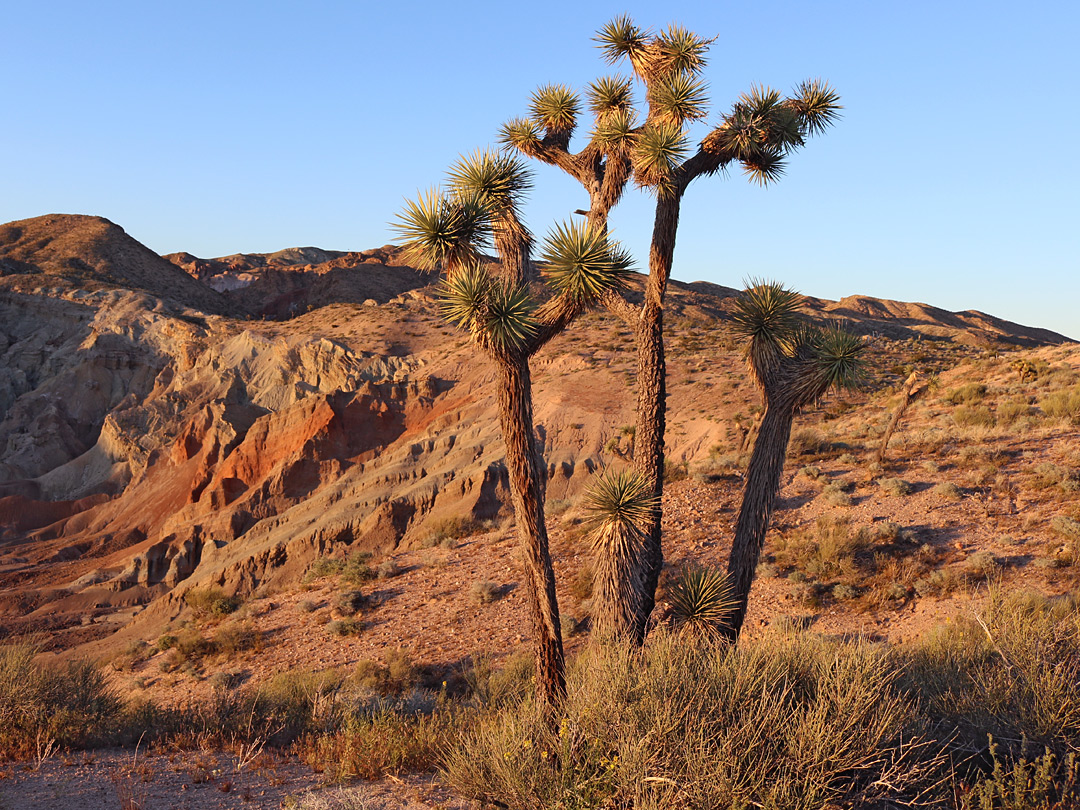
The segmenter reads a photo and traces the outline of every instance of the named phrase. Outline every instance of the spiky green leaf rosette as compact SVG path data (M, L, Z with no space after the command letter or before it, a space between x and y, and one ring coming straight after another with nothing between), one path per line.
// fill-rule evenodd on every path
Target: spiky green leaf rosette
M628 252L602 232L576 223L558 224L547 239L542 254L545 265L542 272L545 278L554 289L576 306L586 308L595 306L605 292L623 288L633 266L633 260Z
M547 85L537 90L532 96L530 103L530 110L534 121L549 132L557 134L570 134L576 126L577 117L580 107L580 101L574 92L564 85Z
M535 304L526 285L509 284L492 278L482 264L474 263L447 279L441 289L441 314L445 319L468 332L477 343L505 353L519 350L535 333L537 325L534 315Z
M648 527L652 519L652 514L657 504L657 499L647 479L642 473L629 469L616 471L606 470L588 491L583 500L587 525L598 528L609 526L639 532Z
M407 200L405 209L393 224L394 229L403 237L403 258L418 269L429 271L444 269L452 273L459 267L476 260L480 250L489 243L491 235L490 217L486 205L475 195L469 194L449 196L432 189L415 200Z
M736 606L730 581L726 575L718 570L704 567L689 567L684 569L670 591L667 598L671 606L672 620L676 628L713 634L722 628Z

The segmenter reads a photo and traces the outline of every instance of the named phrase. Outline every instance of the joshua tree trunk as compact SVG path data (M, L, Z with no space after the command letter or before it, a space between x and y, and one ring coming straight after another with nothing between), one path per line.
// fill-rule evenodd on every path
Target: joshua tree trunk
M527 359L501 357L497 359L499 378L498 404L510 483L525 571L525 581L536 645L537 691L539 701L551 711L561 706L566 695L564 655L552 562L550 555L543 510L542 478L535 445L529 368Z
M663 335L663 301L671 271L682 195L689 180L681 185L660 193L657 203L649 262L649 274L637 329L638 362L637 367L638 400L634 458L635 468L652 483L656 502L652 523L645 538L642 557L636 579L641 590L638 601L640 608L635 637L636 643L643 644L649 619L655 604L655 594L663 564L661 528L666 418L666 362Z
M795 410L788 406L775 407L767 404L747 470L742 503L739 514L728 569L736 604L735 610L722 631L731 642L736 641L744 623L750 590L777 497Z
M917 374L913 371L905 383L901 401L898 405L882 438L879 448L875 454L874 461L879 464L884 462L888 444L894 432L908 407L921 392L922 388L916 388Z
M655 594L663 564L663 553L661 539L661 500L663 488L664 458L664 442L666 418L666 369L663 336L663 310L661 306L646 301L637 332L638 355L637 370L638 397L637 418L634 441L634 467L649 481L656 499L656 503L633 580L640 591L637 599L638 615L635 622L634 639L640 645L644 639L648 621L655 604Z

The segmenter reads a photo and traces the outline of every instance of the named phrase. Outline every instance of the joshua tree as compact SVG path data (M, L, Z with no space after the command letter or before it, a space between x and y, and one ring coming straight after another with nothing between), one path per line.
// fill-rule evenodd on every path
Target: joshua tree
M529 117L511 120L501 130L502 143L527 156L561 168L584 185L590 201L586 222L596 231L605 231L610 210L618 203L629 179L655 194L656 205L649 259L649 274L641 304L615 291L604 294L602 303L635 331L638 393L634 467L645 476L655 497L650 524L633 577L640 594L635 638L643 640L663 561L660 532L665 430L665 358L663 340L663 302L671 271L682 197L692 181L739 163L750 178L763 185L780 179L787 155L805 144L806 139L827 129L839 116L839 97L824 81L804 81L789 98L770 88L756 87L742 95L693 150L690 145L688 126L707 117L708 100L701 77L710 41L676 25L654 35L623 15L606 25L596 37L605 59L612 65L627 59L634 76L645 86L644 116L634 107L632 78L606 77L591 83L585 93L594 122L587 144L576 153L569 148L581 108L580 97L563 85L546 85L532 95Z
M860 358L863 347L862 339L838 328L819 329L805 324L798 315L800 295L776 283L754 283L736 300L735 327L747 340L746 357L750 374L762 395L765 408L746 474L743 496L728 568L737 606L721 631L732 641L736 640L744 622L749 593L777 495L793 421L798 412L824 395L832 387L851 387L858 383L861 375Z
M641 590L635 586L635 566L640 558L651 522L656 497L648 479L640 472L627 469L618 472L606 471L590 489L584 500L588 523L593 524L592 539L595 558L592 599L594 603L592 637L602 641L628 641L634 637L640 612Z
M450 169L448 189L408 203L396 226L405 238L406 257L422 269L443 271L442 316L469 333L475 345L492 360L498 372L498 407L511 491L525 569L525 582L532 618L536 648L538 700L553 710L565 697L564 660L554 576L544 518L542 470L535 441L529 359L582 312L599 304L600 297L621 288L631 268L630 257L598 230L571 225L557 227L543 247L543 275L554 294L538 306L527 283L533 238L521 221L518 209L532 182L521 162L507 155L478 153L460 160ZM502 266L496 271L484 261L482 250L493 241Z

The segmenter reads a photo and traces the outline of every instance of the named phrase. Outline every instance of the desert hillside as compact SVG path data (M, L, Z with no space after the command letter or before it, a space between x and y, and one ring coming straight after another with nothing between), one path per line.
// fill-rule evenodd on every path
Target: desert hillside
M500 625L512 636L520 621L505 466L493 408L493 371L439 315L435 280L402 264L392 246L356 253L304 248L203 260L183 253L161 258L101 218L57 215L0 225L0 613L6 635L45 631L52 649L101 653L138 639L152 640L191 611L183 597L192 588L212 586L244 598L294 589L320 560L364 552L376 560L397 560L404 571L372 632L356 645L433 644L427 657L464 655L477 639L426 643L398 617L410 616L430 638L444 638L458 613L477 615L466 595L476 581L496 580L509 589ZM1075 426L1044 414L1043 397L1074 384L1080 354L1065 337L974 312L952 313L922 305L851 296L838 302L807 298L805 312L815 320L839 319L866 337L874 370L868 391L828 401L802 418L803 442L795 444L774 536L784 544L823 514L851 525L897 524L928 561L885 600L859 587L861 610L884 611L880 621L937 612L931 589L914 587L936 565L960 564L975 546L1001 560L1025 556L992 534L1052 543L1051 521L1069 505L1047 497L1076 480ZM674 285L669 297L669 560L721 560L738 497L743 438L759 405L726 322L734 290L700 282ZM594 313L553 343L534 362L536 421L548 472L547 495L563 583L568 590L588 558L573 506L593 473L626 453L633 406L633 359L630 332L605 313ZM868 459L893 407L893 389L914 369L933 382L894 442L895 469L872 471ZM764 578L757 607L793 600L847 616L828 578L816 584ZM1049 463L1062 480L1030 497L1021 484ZM297 596L277 603L265 620L292 629ZM953 387L988 385L970 400L949 401ZM881 479L906 479L909 492L891 498ZM945 480L960 488L956 502L934 494ZM1029 567L1030 575L1053 581L1060 569ZM1014 366L1022 359L1041 373L1021 378ZM1049 503L1019 518L1024 500ZM329 656L335 661L356 653L346 644ZM787 577L783 554L773 568Z

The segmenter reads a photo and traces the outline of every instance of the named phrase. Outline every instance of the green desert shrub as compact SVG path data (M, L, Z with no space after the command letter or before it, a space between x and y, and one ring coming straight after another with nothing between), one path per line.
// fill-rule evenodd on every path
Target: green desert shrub
M242 603L239 597L226 595L221 589L213 587L200 587L188 590L184 595L185 602L198 617L223 617L237 610Z
M957 407L953 413L953 420L958 427L967 427L987 428L995 426L995 419L993 414L987 406L983 405Z
M982 401L986 395L988 390L986 385L978 383L969 383L950 391L946 398L949 403L956 405L977 403Z

